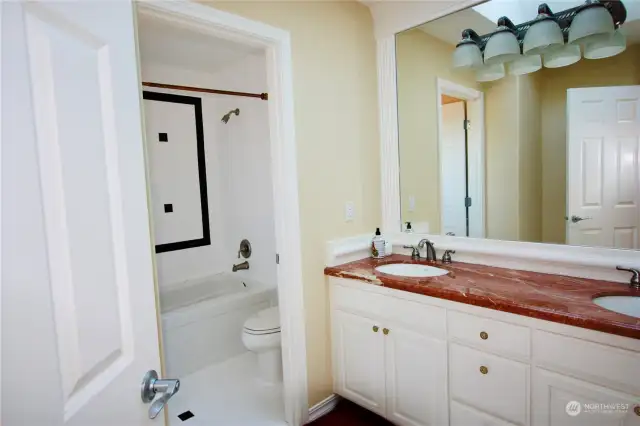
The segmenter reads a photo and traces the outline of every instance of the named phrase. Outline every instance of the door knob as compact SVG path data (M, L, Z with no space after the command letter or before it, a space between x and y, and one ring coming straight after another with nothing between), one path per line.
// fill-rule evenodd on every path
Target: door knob
M565 216L565 220L571 220L572 223L577 223L584 220L589 220L593 218L589 217L580 217L576 215L572 215L570 218L566 217Z
M176 394L180 388L180 381L177 379L159 379L156 370L149 370L144 377L141 386L141 398L144 403L148 403L152 402L157 394L161 394L160 398L152 403L149 409L149 418L154 420L172 396Z

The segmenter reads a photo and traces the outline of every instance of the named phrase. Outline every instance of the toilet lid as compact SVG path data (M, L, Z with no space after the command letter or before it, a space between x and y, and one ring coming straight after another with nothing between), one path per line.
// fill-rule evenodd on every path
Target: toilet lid
M244 330L252 334L262 334L280 332L280 319L278 306L270 308L261 311L247 319L244 325Z

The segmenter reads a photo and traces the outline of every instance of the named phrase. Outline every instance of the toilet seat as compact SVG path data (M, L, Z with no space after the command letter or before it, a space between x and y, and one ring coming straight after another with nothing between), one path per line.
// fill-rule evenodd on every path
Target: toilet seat
M281 332L279 310L277 306L263 310L249 317L244 324L244 328L243 329L244 333L254 335L263 335L276 334Z

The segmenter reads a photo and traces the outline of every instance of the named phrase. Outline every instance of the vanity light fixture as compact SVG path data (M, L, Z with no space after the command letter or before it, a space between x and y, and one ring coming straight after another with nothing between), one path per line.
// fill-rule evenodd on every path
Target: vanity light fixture
M614 20L611 14L599 0L587 0L584 5L580 6L577 11L569 30L568 42L572 44L585 44L596 40L603 35L614 33L615 27Z
M620 28L627 18L627 10L621 0L586 0L583 5L559 12L553 13L547 4L539 4L537 16L534 20L515 25L505 15L497 21L497 29L492 33L480 36L470 28L462 31L462 39L457 45L453 57L454 69L476 69L476 80L481 81L492 81L503 77L507 68L510 75L519 75L535 72L543 66L553 68L571 65L581 59L583 46L585 58L590 59L606 58L620 53L626 49L626 40Z
M551 9L545 4L541 4L538 9L538 16L531 24L530 28L526 31L523 42L523 53L526 55L538 55L552 49L559 48L564 45L564 38L562 30L556 19L553 16Z
M453 67L458 69L479 68L483 67L483 57L479 45L481 41L479 37L475 31L471 29L463 30L462 39L457 45L453 55Z
M520 44L517 37L516 26L506 17L501 17L498 22L498 29L488 39L484 52L484 60L486 65L502 64L508 62L516 60L521 56Z
M604 36L585 45L584 50L584 57L587 59L600 59L614 56L622 52L626 49L626 38L620 27L613 34Z

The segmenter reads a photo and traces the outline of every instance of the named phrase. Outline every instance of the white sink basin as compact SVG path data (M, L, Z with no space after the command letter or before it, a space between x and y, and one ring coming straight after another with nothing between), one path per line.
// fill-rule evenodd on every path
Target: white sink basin
M392 275L410 277L432 277L441 276L447 274L449 271L439 268L426 265L416 264L406 264L398 263L396 264L389 264L376 267L375 269L379 272Z
M640 318L640 297L628 296L605 296L593 299L593 302L597 305L609 310L631 316L638 318Z

